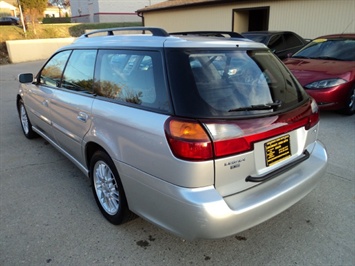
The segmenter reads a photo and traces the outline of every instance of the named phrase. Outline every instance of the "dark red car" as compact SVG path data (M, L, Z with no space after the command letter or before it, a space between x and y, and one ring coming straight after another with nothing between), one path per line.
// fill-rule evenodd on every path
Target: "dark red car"
M355 99L355 34L337 34L335 35L328 35L319 37L315 39L302 49L290 58L284 60L285 65L288 67L308 93L311 96L316 100L320 109L327 110L339 110L348 115L354 114L355 107L354 103Z

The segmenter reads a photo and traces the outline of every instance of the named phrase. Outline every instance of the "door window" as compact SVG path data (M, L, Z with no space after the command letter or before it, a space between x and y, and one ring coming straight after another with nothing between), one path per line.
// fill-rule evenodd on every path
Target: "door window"
M61 87L72 90L93 93L93 80L95 64L96 55L97 51L95 50L74 50L71 56L65 69Z
M285 42L287 47L292 47L301 46L303 44L299 38L293 34L291 33L286 33L284 34Z
M269 41L268 46L271 50L275 52L278 51L285 49L285 45L283 37L281 34L277 34L272 36Z
M58 87L59 86L62 75L63 70L72 50L68 50L56 54L49 60L42 70L40 74L40 78L39 83L42 85L54 87Z

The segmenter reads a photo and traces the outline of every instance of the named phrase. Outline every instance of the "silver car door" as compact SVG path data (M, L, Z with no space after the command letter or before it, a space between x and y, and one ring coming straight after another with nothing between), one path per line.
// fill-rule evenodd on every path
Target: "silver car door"
M76 160L82 165L84 162L82 151L82 140L89 129L91 124L91 109L94 98L93 93L93 80L94 66L96 54L96 50L74 50L64 71L62 82L60 88L54 90L50 103L53 127L55 138L59 145Z
M58 85L62 75L63 70L71 51L64 51L53 56L44 66L39 73L37 77L37 81L32 84L28 86L25 99L24 99L29 117L32 122L33 126L38 130L44 135L53 140L52 122L50 110L49 105L50 100L53 94L53 89Z

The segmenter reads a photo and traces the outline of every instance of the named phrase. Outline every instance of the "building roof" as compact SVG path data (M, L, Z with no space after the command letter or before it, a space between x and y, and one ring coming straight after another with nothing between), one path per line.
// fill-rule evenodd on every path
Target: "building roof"
M185 0L169 0L167 1L148 6L144 8L137 10L138 13L153 11L164 9L168 9L179 8L183 7L199 5L210 4L217 4L226 3L237 2L234 0Z
M1 9L5 9L16 10L16 7L4 1L0 1L0 7Z

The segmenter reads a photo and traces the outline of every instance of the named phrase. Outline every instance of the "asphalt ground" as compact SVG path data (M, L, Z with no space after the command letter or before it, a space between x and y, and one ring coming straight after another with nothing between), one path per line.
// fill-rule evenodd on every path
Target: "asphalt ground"
M41 138L30 140L26 139L22 133L15 105L15 99L18 88L17 75L21 72L36 72L43 61L5 65L0 66L0 231L0 265L181 265L351 265L355 265L355 133L355 116L349 117L333 112L322 112L319 139L326 145L329 155L329 165L322 181L316 189L294 206L268 221L236 235L224 239L187 241L171 234L139 218L121 226L114 226L107 222L99 211L94 200L88 179L67 159Z

